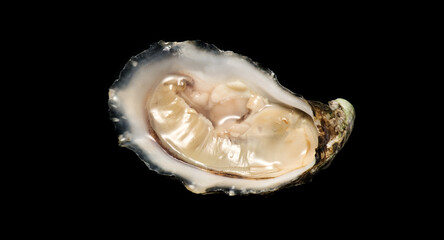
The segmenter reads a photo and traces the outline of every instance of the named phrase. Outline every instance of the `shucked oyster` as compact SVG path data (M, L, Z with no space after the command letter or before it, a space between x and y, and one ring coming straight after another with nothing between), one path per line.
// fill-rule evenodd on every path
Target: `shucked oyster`
M272 71L262 69L249 59L229 51L222 51L214 46L198 41L174 42L161 42L152 45L149 49L130 59L122 71L119 78L109 90L109 103L111 116L119 132L119 144L136 152L149 168L162 174L173 175L181 179L189 190L196 193L223 191L232 195L240 193L261 193L273 191L283 186L300 184L307 181L323 166L330 162L346 141L351 132L355 115L352 105L344 99L331 100L328 105L312 101L307 101L279 85Z

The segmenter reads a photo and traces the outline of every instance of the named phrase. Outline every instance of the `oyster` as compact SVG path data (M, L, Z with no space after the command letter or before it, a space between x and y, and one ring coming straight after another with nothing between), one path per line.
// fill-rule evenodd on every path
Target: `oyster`
M328 105L314 101L308 101L281 86L271 71L262 69L254 62L248 58L229 51L222 51L214 46L200 41L168 42L162 41L151 45L149 49L130 59L109 91L109 104L111 118L119 132L119 144L136 152L149 168L161 174L173 175L180 179L189 190L196 193L222 191L232 195L238 194L271 192L284 186L301 184L308 181L320 169L329 163L346 142L352 130L355 114L352 105L344 99L331 100Z

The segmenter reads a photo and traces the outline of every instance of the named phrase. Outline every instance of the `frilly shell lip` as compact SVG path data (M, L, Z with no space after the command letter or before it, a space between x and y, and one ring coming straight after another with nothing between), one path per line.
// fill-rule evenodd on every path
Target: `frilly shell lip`
M190 41L178 42L169 42L161 41L151 44L148 49L130 58L120 73L119 77L112 85L109 89L114 89L123 87L130 82L128 81L134 72L142 66L153 61L157 61L172 55L176 55L180 53L181 44L190 44L202 50L210 52L217 55L217 54L232 55L243 59L256 67L256 69L267 75L283 89L295 96L303 99L303 96L300 95L281 85L277 79L276 74L271 70L254 61L250 58L246 56L235 53L231 51L225 51L218 48L212 44L206 43L200 40L188 40Z
M193 41L179 42L168 42L160 41L151 45L148 49L130 58L120 73L119 77L112 85L109 90L109 100L108 100L110 119L114 122L119 141L119 145L127 148L135 152L138 157L152 170L160 174L174 177L180 180L191 192L204 194L218 192L223 192L229 195L250 194L260 194L269 193L284 187L297 185L311 181L314 174L320 169L328 165L337 153L344 145L350 135L355 117L355 113L352 105L347 101L343 99L338 99L331 101L329 105L323 104L319 102L303 100L309 103L313 111L313 117L320 133L320 140L316 156L316 164L298 177L289 182L274 187L261 189L244 189L217 185L206 188L196 188L195 185L186 178L157 166L150 161L151 157L132 140L132 134L128 131L130 123L121 108L116 91L126 88L134 74L137 70L153 61L157 61L180 53L181 49L180 45L184 43L191 44L200 49L216 54L221 54L234 55L247 61L257 69L266 75L283 89L296 97L303 99L303 97L291 91L280 84L275 75L271 70L264 68L249 58L230 51L223 51L211 44L206 43L199 40ZM336 114L342 115L340 117L331 117ZM330 124L325 125L326 121Z

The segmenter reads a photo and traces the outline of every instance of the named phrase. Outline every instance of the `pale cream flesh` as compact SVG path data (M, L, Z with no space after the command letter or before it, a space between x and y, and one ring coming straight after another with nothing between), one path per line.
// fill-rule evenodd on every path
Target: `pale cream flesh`
M294 108L271 102L265 97L254 92L240 79L234 79L221 83L210 83L192 78L184 75L167 75L158 85L150 95L146 106L151 126L161 143L163 147L180 159L195 166L224 174L229 174L249 178L270 178L277 177L294 170L299 169L311 164L315 161L315 150L318 144L318 134L312 118L304 112Z

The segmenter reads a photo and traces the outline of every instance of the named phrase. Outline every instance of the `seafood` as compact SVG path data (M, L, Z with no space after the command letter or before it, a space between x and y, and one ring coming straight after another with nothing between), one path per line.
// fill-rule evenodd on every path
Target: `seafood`
M250 59L229 51L223 51L212 45L200 41L168 42L153 43L149 49L130 59L109 91L109 104L111 118L114 122L119 133L119 144L136 152L149 168L159 173L178 177L191 192L204 193L222 191L230 195L254 193L267 193L285 186L296 185L309 181L318 170L327 165L344 145L351 133L355 117L354 107L347 101L339 98L326 104L315 101L308 101L280 85L275 76L270 70L263 69Z

